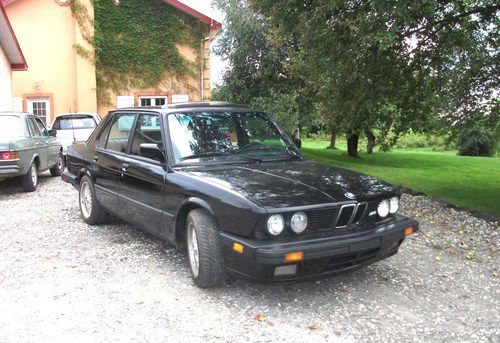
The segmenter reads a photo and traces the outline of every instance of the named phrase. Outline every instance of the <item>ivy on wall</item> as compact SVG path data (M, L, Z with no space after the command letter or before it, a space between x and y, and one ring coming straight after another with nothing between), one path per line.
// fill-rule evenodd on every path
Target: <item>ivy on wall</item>
M110 104L110 90L117 94L130 88L151 89L167 88L176 91L182 86L191 90L186 81L187 76L195 77L199 74L200 52L200 45L206 31L202 23L160 0L122 0L117 6L113 0L93 0L94 12L93 21L81 0L73 0L70 5L81 30L88 47L76 43L75 48L78 54L96 64L97 96L98 104ZM180 44L190 46L198 54L196 63L188 61L180 52L178 48ZM170 80L167 85L163 83L166 79ZM89 29L93 25L94 33Z

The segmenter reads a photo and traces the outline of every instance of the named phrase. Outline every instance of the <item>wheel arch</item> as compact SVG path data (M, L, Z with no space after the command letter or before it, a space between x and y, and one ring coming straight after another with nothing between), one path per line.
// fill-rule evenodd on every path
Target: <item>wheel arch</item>
M186 223L188 214L195 209L203 209L207 211L213 218L217 224L217 218L215 213L211 206L204 200L200 198L196 197L189 197L182 202L177 211L175 217L175 240L178 245L183 244L185 237Z

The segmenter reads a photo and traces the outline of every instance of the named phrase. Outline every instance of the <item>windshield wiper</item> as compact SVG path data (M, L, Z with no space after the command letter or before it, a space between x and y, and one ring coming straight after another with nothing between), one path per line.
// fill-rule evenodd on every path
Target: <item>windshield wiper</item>
M185 160L198 158L209 157L226 156L230 156L226 153L216 152L210 152L208 153L203 153L190 155L180 158L179 161L183 161Z

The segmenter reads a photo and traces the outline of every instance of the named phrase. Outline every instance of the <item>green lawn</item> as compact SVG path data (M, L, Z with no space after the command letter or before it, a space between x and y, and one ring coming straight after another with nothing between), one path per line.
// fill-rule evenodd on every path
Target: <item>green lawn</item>
M372 155L361 153L361 159L353 159L347 156L345 142L339 142L337 150L328 150L324 148L329 145L327 141L312 141L304 140L302 150L307 157L318 162L329 163L345 168L354 170L381 178L391 183L402 185L427 194L440 197L451 203L471 208L472 210L485 211L500 217L500 158L468 157L457 156L455 152L434 152L426 150L396 150L384 153L377 151Z

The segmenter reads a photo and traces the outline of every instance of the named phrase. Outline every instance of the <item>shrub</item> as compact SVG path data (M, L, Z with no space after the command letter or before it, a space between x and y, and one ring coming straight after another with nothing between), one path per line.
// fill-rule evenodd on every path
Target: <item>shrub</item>
M495 138L485 129L479 127L466 130L461 134L457 142L458 154L462 156L493 156L495 147Z

